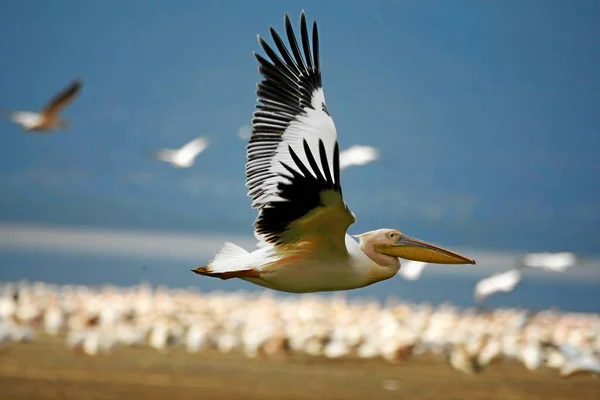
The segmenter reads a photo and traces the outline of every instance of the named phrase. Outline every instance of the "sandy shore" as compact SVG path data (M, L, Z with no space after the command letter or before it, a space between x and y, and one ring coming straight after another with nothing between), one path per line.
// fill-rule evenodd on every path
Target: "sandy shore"
M381 361L349 360L342 361L292 356L280 359L249 359L240 354L221 354L211 351L191 355L178 348L167 354L160 354L150 349L117 349L110 355L91 357L71 353L59 339L40 338L31 344L13 344L0 350L0 399L17 399L186 399L393 399L435 400L448 399L545 399L600 399L600 379L585 374L566 379L559 378L556 371L547 369L539 372L529 372L519 364L508 362L493 364L478 375L466 375L453 370L448 363L434 360L428 357L419 357L393 365Z

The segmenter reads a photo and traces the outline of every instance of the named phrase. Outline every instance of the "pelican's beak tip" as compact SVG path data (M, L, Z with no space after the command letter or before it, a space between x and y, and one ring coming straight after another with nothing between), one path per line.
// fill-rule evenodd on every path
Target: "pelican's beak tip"
M396 244L391 248L387 248L384 254L415 261L439 264L468 264L475 265L476 261L460 254L414 238L404 236L394 243Z

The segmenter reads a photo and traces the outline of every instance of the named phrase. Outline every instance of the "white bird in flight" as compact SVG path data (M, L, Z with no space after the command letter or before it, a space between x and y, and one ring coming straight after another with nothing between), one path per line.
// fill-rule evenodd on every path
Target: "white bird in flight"
M83 82L79 79L74 79L69 85L50 100L40 112L24 111L13 111L6 112L7 119L20 125L24 132L28 132L49 133L55 130L68 127L68 121L59 115L62 110L75 98L81 89Z
M339 165L341 170L342 170L350 166L362 166L377 160L379 157L378 150L373 147L369 146L354 145L340 152L339 159Z
M208 147L209 143L208 139L200 137L193 140L178 149L163 149L157 150L154 154L155 158L158 160L167 162L178 168L187 168L193 166L197 156L201 153Z
M250 126L246 125L242 125L238 130L238 137L241 139L246 140L250 138L252 133L252 129Z
M574 254L569 252L553 253L545 252L547 253L531 253L524 256L521 261L522 265L531 268L541 268L548 271L559 272L563 272L572 267L576 264L577 260Z
M340 155L335 125L327 109L321 79L318 29L315 21L312 32L312 47L304 11L300 17L301 44L297 42L291 22L286 14L285 25L290 51L274 28L270 30L277 52L259 36L258 40L270 61L255 53L263 79L257 86L258 105L252 120L253 128L247 149L246 184L253 208L259 211L254 226L259 248L251 253L233 243L226 243L209 264L192 269L197 274L224 279L239 278L261 286L281 291L299 293L344 290L363 287L395 276L400 268L399 257L417 261L446 264L475 264L473 260L456 253L408 236L395 229L380 229L357 235L359 242L345 232L356 218L343 200L340 178Z
M513 268L504 272L492 275L477 282L474 292L474 298L476 303L481 303L488 297L494 293L499 292L509 292L513 290L520 281L522 277L521 269L517 268Z
M410 260L403 264L398 272L404 279L409 280L415 280L419 279L428 263L416 261L410 261Z

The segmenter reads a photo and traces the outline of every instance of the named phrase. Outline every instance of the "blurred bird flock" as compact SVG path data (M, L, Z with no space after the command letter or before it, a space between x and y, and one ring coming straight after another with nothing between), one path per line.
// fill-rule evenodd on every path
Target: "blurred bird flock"
M175 346L182 346L191 354L213 349L221 353L241 352L248 357L277 357L298 353L315 357L380 359L393 363L426 354L433 355L463 373L474 374L503 359L519 361L531 372L548 366L564 377L583 372L600 373L600 361L595 355L600 349L600 315L562 312L554 310L531 312L525 309L508 308L488 310L474 308L461 309L447 303L437 306L392 301L387 304L365 300L348 301L343 295L327 298L317 295L309 295L279 298L271 293L225 292L203 293L194 290L159 288L143 285L126 288L113 286L97 287L20 282L3 284L0 288L0 344L5 345L11 342L32 342L38 334L65 336L65 348L91 356L106 356L117 347L149 347L166 355Z
M59 336L68 350L90 356L106 357L120 347L147 347L166 355L179 346L193 354L211 351L222 353L239 352L250 358L280 358L295 354L333 359L381 359L390 364L428 355L464 374L479 374L503 360L512 360L520 363L531 372L550 367L561 378L584 372L600 374L600 314L509 308L488 309L485 300L496 292L511 292L519 283L526 268L558 275L578 266L578 258L572 252L527 254L515 265L478 281L473 290L474 308L459 308L449 303L434 305L391 300L384 303L363 299L348 300L343 294L326 297L313 294L281 297L271 292L208 292L141 285L129 287L105 286L61 285L39 282L5 282L0 285L0 352L16 343L30 343L45 335ZM40 111L13 111L5 113L5 117L17 124L27 133L48 134L71 125L59 115L83 88L83 79L78 78L50 100ZM187 144L173 143L174 148L156 149L148 156L177 168L192 168L197 157L210 150L212 139L192 136ZM339 169L383 161L376 146L360 144L348 147L339 153ZM409 281L419 280L428 263L404 260L398 275ZM236 134L244 141L251 137L251 128L243 125Z

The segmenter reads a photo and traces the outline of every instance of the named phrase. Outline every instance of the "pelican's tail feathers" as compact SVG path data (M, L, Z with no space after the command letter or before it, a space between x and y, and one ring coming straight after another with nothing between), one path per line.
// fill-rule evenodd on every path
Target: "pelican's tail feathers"
M227 241L225 244L208 265L195 268L192 271L198 274L207 276L216 277L223 279L228 279L236 277L240 278L245 277L256 277L260 273L248 266L250 253L241 247Z
M239 269L240 264L245 264L248 262L247 257L249 253L241 247L230 242L226 242L210 263L210 269L214 272L224 272Z

